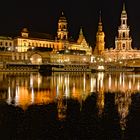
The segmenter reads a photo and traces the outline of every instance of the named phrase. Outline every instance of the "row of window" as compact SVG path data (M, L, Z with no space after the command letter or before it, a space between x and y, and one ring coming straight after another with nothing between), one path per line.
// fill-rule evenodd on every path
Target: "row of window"
M12 42L0 42L0 46L12 46Z
M35 47L47 47L54 48L56 46L53 44L47 44L35 43L31 43L29 42L28 46ZM24 46L27 46L26 42L25 44L24 42ZM57 47L58 49L58 44Z

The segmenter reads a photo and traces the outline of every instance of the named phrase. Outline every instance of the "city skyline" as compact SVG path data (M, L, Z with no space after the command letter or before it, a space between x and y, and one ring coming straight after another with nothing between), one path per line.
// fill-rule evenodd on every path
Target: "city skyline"
M6 5L8 3L3 2L0 12L4 14L1 15L1 20L0 35L15 35L17 32L20 36L20 32L23 27L28 27L29 31L42 32L48 33L56 36L57 30L57 23L62 11L63 11L67 19L69 31L69 37L73 37L75 41L77 40L79 32L81 26L83 27L83 31L87 41L93 47L95 47L96 35L99 17L99 12L101 9L102 13L103 31L105 32L105 36L106 48L115 47L115 38L118 34L118 27L120 24L120 17L122 10L122 6L125 1L128 18L128 26L130 26L130 34L132 37L132 44L133 48L135 47L140 48L140 43L139 39L140 33L139 22L140 16L137 11L139 2L136 0L133 2L120 0L113 2L110 0L106 2L102 0L98 1L95 0L94 4L90 1L83 2L78 0L77 2L72 0L67 2L62 0L58 1L46 1L42 0L38 2L34 2L31 0L28 2L25 0L23 4L19 2L10 2ZM5 11L5 6L8 10L9 12Z

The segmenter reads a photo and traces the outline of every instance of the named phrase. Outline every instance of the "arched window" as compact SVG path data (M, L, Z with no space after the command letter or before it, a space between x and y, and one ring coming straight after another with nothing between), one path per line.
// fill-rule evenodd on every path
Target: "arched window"
M66 35L65 36L64 34L63 39L66 39Z
M125 37L125 32L123 32L123 37Z

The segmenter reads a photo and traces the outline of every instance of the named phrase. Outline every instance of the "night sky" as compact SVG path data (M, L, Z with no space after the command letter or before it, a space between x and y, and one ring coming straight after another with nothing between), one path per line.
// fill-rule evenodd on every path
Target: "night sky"
M115 44L115 36L117 36L118 31L118 27L120 24L120 16L122 9L122 5L124 0L14 0L9 1L1 2L0 15L0 35L10 35L12 36L20 32L23 27L28 27L29 31L36 32L42 32L51 34L56 36L58 18L63 10L68 22L69 36L75 40L78 38L79 30L82 25L83 31L87 41L91 46L95 46L95 38L97 30L99 13L100 9L102 11L102 15L103 29L105 33L106 37L105 39L106 43L106 47L113 47ZM130 33L132 37L133 41L133 48L135 47L140 48L140 14L139 10L140 4L139 0L125 0L126 5L126 9L128 16L128 24L130 27L131 32Z

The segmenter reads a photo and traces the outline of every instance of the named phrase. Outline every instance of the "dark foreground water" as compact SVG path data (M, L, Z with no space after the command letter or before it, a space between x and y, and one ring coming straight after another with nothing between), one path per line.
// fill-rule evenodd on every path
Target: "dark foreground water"
M81 139L90 140L140 140L140 74L138 73L64 73L52 73L52 75L41 75L38 73L0 73L0 100L1 98L0 107L0 138L3 140L9 139L10 140L42 140L55 139L77 140Z

